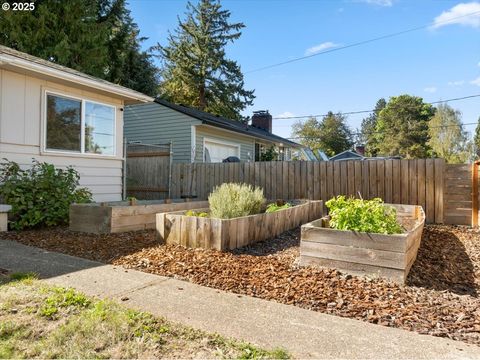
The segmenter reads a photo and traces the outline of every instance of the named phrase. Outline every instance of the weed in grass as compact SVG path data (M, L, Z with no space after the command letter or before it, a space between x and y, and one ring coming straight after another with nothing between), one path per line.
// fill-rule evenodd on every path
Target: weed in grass
M89 299L84 295L79 293L72 289L68 289L57 287L51 290L53 293L45 299L42 305L39 310L39 314L44 317L53 318L58 313L60 308L66 308L79 309L88 307L91 303Z
M115 302L90 299L71 289L58 288L44 285L34 280L31 285L20 282L15 282L5 285L0 293L0 303L7 301L16 312L0 311L0 358L185 358L210 358L215 357L226 358L257 359L276 358L283 359L289 357L282 351L266 351L245 343L241 343L212 334L169 322L162 318L157 318L150 314L126 308Z
M34 280L38 279L38 275L32 272L16 272L6 276L2 276L0 279L0 286L2 286L6 284L16 283L25 284L32 284Z
M42 355L48 357L86 358L111 357L110 351L114 348L121 353L123 357L135 357L135 354L142 353L155 349L165 343L159 331L161 327L153 316L131 310L127 310L110 301L98 301L78 314L70 317L69 321L55 330L44 344Z

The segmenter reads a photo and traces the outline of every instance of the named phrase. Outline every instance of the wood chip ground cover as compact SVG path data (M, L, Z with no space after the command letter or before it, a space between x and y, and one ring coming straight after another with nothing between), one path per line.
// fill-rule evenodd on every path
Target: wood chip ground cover
M30 245L161 275L184 279L201 285L275 301L335 315L358 319L381 325L402 328L420 333L444 337L480 345L480 231L463 227L447 226L426 226L417 259L410 273L407 286L403 287L383 280L373 280L343 275L334 269L306 268L297 268L299 229L285 233L276 239L233 251L224 253L212 250L188 249L178 246L164 246L156 243L153 231L146 231L106 235L95 235L74 233L64 229L42 230L6 233L2 237Z

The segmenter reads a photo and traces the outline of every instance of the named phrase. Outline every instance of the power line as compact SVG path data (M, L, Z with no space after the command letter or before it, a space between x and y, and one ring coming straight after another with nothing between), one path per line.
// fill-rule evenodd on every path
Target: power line
M330 49L326 50L313 54L304 56L265 66L256 69L250 70L245 72L245 74L262 71L268 69L299 61L321 55L359 46L378 41L402 35L412 32L424 29L431 27L434 23L430 23L424 25L408 29L401 31L388 34L365 40ZM443 24L452 22L458 19L480 14L480 11L475 12L452 18L448 20L436 22L435 24Z
M447 125L429 126L429 129L441 128L456 127L461 127L470 125L474 125L478 124L478 122L475 122L471 123L455 124ZM286 139L289 139L287 140L304 139L310 139L314 140L318 138L316 137L291 137ZM352 135L360 135L363 133L359 132L351 132ZM373 131L369 133L371 134L380 133L383 133L379 131Z
M427 102L426 104L434 105L437 104L450 102L464 100L473 98L480 97L480 94L476 94L474 95L470 95L462 97L453 98L444 100L440 100L432 102ZM328 112L327 114L305 115L300 116L280 117L274 117L271 119L278 120L298 119L309 118L324 117L328 115ZM371 113L375 111L374 109L370 110L365 110L345 112L339 112L343 115L347 115L367 113Z

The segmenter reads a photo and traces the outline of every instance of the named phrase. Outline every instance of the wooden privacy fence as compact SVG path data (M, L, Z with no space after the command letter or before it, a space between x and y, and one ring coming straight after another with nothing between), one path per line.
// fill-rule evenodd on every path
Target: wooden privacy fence
M172 164L171 198L177 198L184 196L195 196L199 199L206 199L214 187L226 182L240 182L262 187L267 199L300 199L327 200L337 195L358 196L368 199L379 197L388 203L421 205L425 211L427 222L442 223L444 218L444 181L445 163L443 159L418 159L414 160L378 160L356 161L312 162L299 161L293 162L281 162L203 163L182 163Z
M169 197L170 170L171 162L171 148L170 144L157 145L143 144L128 144L126 151L126 190L127 196L131 196L141 200L160 199L164 199Z

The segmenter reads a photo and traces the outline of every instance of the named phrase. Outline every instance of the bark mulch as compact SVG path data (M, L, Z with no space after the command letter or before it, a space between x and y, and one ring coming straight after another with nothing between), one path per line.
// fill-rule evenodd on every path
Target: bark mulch
M93 235L69 232L65 229L39 230L4 233L2 237L30 245L161 275L171 276L214 288L276 301L330 314L362 320L381 325L402 328L420 333L444 337L480 345L480 231L462 227L446 226L426 226L417 259L410 273L407 286L401 286L379 279L372 280L344 275L334 269L306 268L297 267L299 229L285 233L276 239L226 253L211 250L187 249L177 246L161 246L156 243L153 231L145 231L107 235Z

